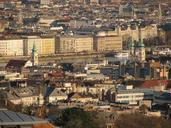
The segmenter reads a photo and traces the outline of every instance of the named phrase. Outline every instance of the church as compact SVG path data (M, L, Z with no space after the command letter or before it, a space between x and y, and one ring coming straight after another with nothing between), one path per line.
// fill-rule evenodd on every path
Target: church
M130 47L129 50L130 48L130 53L131 57L132 57L136 60L141 61L139 62L144 62L146 59L145 46L143 42L143 40L141 34L140 25L139 28L139 32L138 30L139 37L139 41L133 41L130 43Z

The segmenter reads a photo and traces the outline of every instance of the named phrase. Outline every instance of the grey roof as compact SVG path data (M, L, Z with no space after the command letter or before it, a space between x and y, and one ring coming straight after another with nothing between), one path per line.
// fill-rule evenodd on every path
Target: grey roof
M66 94L57 88L55 88L49 96L67 96L67 94Z
M15 112L5 109L0 109L0 126L5 125L25 125L40 124L47 123L48 121L38 118L24 114Z
M133 93L140 93L149 94L153 94L153 90L151 89L145 89L139 88L135 88L133 89L126 89L128 90L124 89L119 89L118 88L117 93L126 93L124 94Z

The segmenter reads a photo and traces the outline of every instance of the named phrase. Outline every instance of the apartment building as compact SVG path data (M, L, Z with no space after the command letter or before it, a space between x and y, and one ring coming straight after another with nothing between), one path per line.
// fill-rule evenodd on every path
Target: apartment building
M28 56L31 55L31 51L33 47L33 44L35 44L37 51L38 49L38 54L41 55L47 55L54 54L55 50L55 39L52 37L47 37L31 36L27 36L29 37L25 37L24 42L24 55Z
M120 36L98 36L94 37L94 50L96 51L100 51L98 52L103 51L107 51L118 50L122 50L122 37Z
M86 51L88 52L93 51L93 38L94 37L90 36L85 35L87 36L79 35L75 35L71 36L65 36L57 37L56 40L56 52L58 53L62 53L77 52L81 52Z
M21 39L3 39L5 40L0 40L0 55L5 56L16 56L23 55L23 40Z

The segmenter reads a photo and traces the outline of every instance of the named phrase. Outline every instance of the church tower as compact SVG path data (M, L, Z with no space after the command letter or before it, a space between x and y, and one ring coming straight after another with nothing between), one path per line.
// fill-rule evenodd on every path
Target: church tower
M140 42L139 49L139 56L140 54L139 58L141 62L145 61L146 57L145 50L145 46L143 42Z
M135 56L135 44L132 40L129 44L129 48L130 54L131 56Z
M138 34L139 38L138 47L139 52L138 50L139 54L139 59L141 62L145 61L146 57L145 49L145 45L144 45L141 31L140 25L138 26L138 30L139 36Z
M32 65L34 66L38 65L38 55L37 50L34 42L32 50Z

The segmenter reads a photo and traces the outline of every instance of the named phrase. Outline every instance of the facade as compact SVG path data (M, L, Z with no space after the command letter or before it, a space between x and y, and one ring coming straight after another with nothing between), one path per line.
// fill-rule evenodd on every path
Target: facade
M120 103L137 104L137 102L143 100L144 94L145 93L135 92L119 92L121 93L117 93L115 96L115 102Z
M46 5L50 4L50 0L40 0L40 4L42 5Z
M44 54L48 55L56 53L55 52L55 38L51 37L41 37L42 41L42 46L41 53Z
M122 50L122 37L120 36L97 36L95 37L94 38L94 50L97 51L107 51L118 50Z
M69 96L60 90L61 89L55 88L50 94L48 97L48 102L51 103L55 103L62 100L67 100L68 97Z
M25 38L24 41L24 55L28 56L31 55L33 46L34 43L37 49L38 54L41 55L47 55L54 54L55 48L55 39L52 37L43 37L33 36L29 36Z
M0 55L5 56L20 56L18 55L22 56L23 54L23 40L21 39L10 39L6 40L0 40Z
M135 89L131 86L126 86L120 85L116 87L116 89L111 90L110 95L110 101L112 102L124 104L130 104L137 105L144 100L153 100L154 93L153 92L151 89Z
M80 35L82 36L78 35L80 36L76 35L78 36L65 36L57 37L56 42L56 52L58 53L62 53L77 52L82 52L84 51L89 52L93 51L93 37L89 36L84 36Z
M137 25L133 27L128 25L129 26L125 29L122 28L122 26L118 26L116 30L119 36L122 36L123 40L124 41L125 41L131 37L133 41L136 40L134 41L139 41L139 32L138 32L139 30L138 25ZM143 27L140 28L141 34L142 39L146 39L156 37L158 36L158 29L156 24L153 24Z
M19 104L23 104L21 105L27 106L35 104L38 105L42 105L44 102L43 95L41 93L39 94L35 91L38 91L34 89L36 88L26 87L24 88L22 88L16 89L12 92L7 93L7 100L16 105Z

